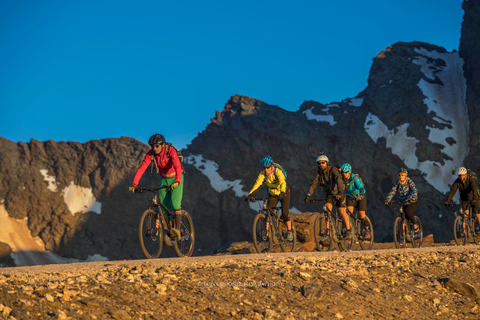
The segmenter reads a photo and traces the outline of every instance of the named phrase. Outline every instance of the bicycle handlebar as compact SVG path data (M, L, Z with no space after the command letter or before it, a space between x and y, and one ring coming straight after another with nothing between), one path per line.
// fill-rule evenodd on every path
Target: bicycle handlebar
M255 198L255 197L250 198L250 201L253 203L257 201L268 201L270 199L279 199L279 196L272 195L268 197L259 198Z
M166 185L158 188L149 188L141 187L143 188L138 188L133 192L138 193L143 193L144 191L148 191L154 193L161 189L168 189L166 190L171 191L171 186Z

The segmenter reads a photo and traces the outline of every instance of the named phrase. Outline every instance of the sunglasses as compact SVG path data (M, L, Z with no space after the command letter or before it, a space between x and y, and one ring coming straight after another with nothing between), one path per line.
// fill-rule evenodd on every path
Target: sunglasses
M163 145L157 144L151 146L154 148L158 148L162 146Z
M319 161L318 164L325 164L328 162L324 161Z

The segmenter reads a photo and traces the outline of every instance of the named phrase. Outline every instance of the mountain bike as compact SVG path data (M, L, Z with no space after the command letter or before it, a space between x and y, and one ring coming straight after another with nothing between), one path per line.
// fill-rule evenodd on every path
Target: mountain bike
M281 207L277 206L273 210L269 208L267 204L269 199L274 198L278 198L278 196L272 196L265 198L252 198L250 202L263 201L262 210L261 208L256 216L255 216L253 224L253 242L257 253L267 253L271 251L274 245L280 245L281 251L286 252L291 252L295 251L297 238L295 225L293 219L290 219L293 236L292 240L287 240L288 230L282 215L281 212Z
M458 204L452 203L448 206L453 207L458 206L460 209L460 214L456 218L454 222L454 237L456 245L466 245L468 239L472 239L478 245L480 242L480 228L476 216L472 212L471 207L471 203L468 203L465 212L463 209L463 204ZM464 213L468 210L468 214Z
M333 244L337 243L340 250L345 251L350 250L353 244L354 236L352 232L350 237L347 237L347 230L342 217L337 210L329 210L326 204L327 200L326 198L324 199L311 199L310 203L320 202L324 203L322 211L316 218L314 224L314 236L317 247L319 251L329 251L333 250ZM354 226L351 223L351 228Z
M147 259L160 257L164 242L168 246L173 246L178 257L187 257L192 256L195 242L195 235L193 223L191 217L185 210L181 210L182 212L181 225L175 229L180 231L176 233L174 229L175 225L175 214L170 211L164 204L159 201L158 192L161 189L171 190L170 186L165 186L158 188L139 188L134 192L140 193L144 196L148 203L148 208L141 216L139 228L139 238L142 251ZM143 192L149 192L154 194L152 201Z
M399 205L397 216L394 223L394 240L396 248L406 248L406 243L407 241L411 242L413 248L417 247L421 247L423 242L423 230L422 225L420 219L416 216L414 216L414 222L418 225L418 229L414 231L414 226L411 221L406 218L405 213L403 209L403 204L400 202L389 202L389 205Z
M374 241L374 236L373 225L367 215L363 221L359 216L358 210L356 207L356 201L352 212L349 212L348 205L346 210L348 215L350 216L351 225L355 231L354 234L354 242L358 242L360 246L363 250L368 250L372 248Z

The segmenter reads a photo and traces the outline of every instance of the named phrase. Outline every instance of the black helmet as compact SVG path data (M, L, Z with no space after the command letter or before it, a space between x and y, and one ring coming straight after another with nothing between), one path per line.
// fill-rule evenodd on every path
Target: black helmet
M165 141L165 139L163 135L159 134L155 134L151 136L148 142L149 145L152 146L156 144L163 144Z

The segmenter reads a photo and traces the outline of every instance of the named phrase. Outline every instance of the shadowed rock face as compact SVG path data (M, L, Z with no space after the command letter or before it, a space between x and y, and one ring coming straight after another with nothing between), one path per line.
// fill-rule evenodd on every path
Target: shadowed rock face
M396 43L382 51L373 60L367 87L355 97L326 105L313 101L305 101L295 113L250 97L234 95L184 151L186 169L183 206L192 216L197 237L195 255L209 254L234 242L251 240L251 226L259 204L248 204L243 200L261 169L259 163L264 156L269 155L287 170L291 197L291 211L314 212L320 210L318 206L304 204L304 198L310 182L317 170L315 160L319 151L324 151L332 164L350 163L366 185L368 204L367 213L374 224L376 241L391 241L395 213L382 202L391 189L399 167L407 167L419 191L419 208L416 214L422 219L425 235L433 234L437 243L451 240L454 213L442 205L459 166L464 165L478 172L480 168L479 155L480 72L478 34L479 2L464 1L465 13L459 52L448 52L443 48L422 42ZM16 219L27 218L32 237L40 236L46 248L64 257L80 259L96 254L112 259L143 258L138 243L138 221L147 204L141 195L127 193L135 172L148 149L147 145L133 139L124 137L119 139L94 140L84 144L73 142L35 141L15 143L0 137L0 198L9 216ZM157 186L159 178L148 169L141 181L141 186ZM172 248L165 248L162 257L174 255ZM74 190L71 198L66 197L67 190ZM323 196L318 187L316 197ZM79 199L74 206L71 199ZM8 245L1 252L8 252Z

